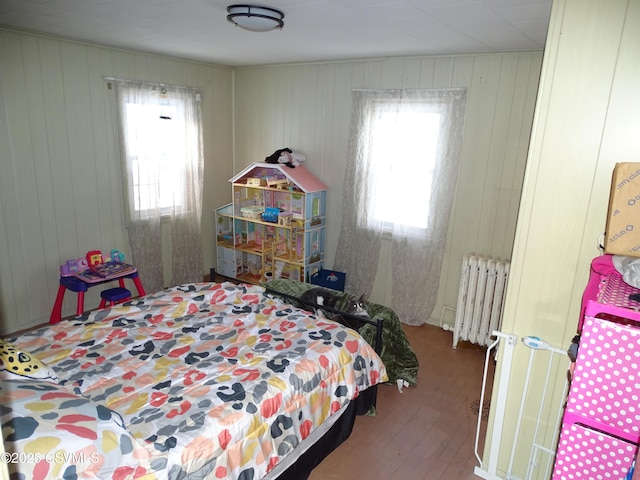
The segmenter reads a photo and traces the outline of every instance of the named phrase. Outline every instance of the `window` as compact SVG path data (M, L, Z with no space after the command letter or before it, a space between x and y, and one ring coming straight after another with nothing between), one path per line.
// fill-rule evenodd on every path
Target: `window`
M141 212L149 212L156 207L156 195L158 195L159 206L164 214L169 214L172 207L181 208L185 203L184 197L183 172L185 162L180 153L185 151L184 118L163 118L158 115L159 105L128 103L126 109L128 131L127 138L133 139L127 152L127 161L131 169L131 185L134 210ZM177 109L175 103L172 108Z
M144 276L149 291L157 291L167 285L190 283L202 278L203 263L201 230L204 154L203 156L202 90L190 87L169 86L142 81L113 79L115 84L123 176L124 214L132 256L138 269ZM166 233L170 234L170 244L162 243ZM165 258L170 260L170 270L165 271ZM170 217L170 229L161 221Z
M118 87L119 107L123 154L125 165L125 181L127 212L130 221L149 219L162 215L174 216L194 209L194 183L202 167L200 105L201 93L189 89L137 82L119 82ZM195 193L199 195L197 187Z
M432 226L441 184L442 173L458 162L449 160L452 131L461 132L462 116L459 111L459 92L454 89L430 90L372 90L354 91L353 154L355 183L362 193L357 193L354 200L357 211L357 224L362 228L375 231L393 231L397 234L407 236L423 236Z
M449 222L461 156L467 90L458 88L443 89L419 89L353 90L350 132L347 152L341 227L334 268L349 272L351 289L359 291L372 291L380 262L389 266L391 277L391 304L402 321L414 325L421 324L430 316L437 299L442 257L445 250ZM389 248L381 251L383 237Z
M394 222L412 228L427 229L431 187L435 167L441 117L429 104L397 104L386 102L376 102L373 109L371 135L367 140L374 188L378 195L370 198L370 207L371 217L377 222L382 222L388 231Z

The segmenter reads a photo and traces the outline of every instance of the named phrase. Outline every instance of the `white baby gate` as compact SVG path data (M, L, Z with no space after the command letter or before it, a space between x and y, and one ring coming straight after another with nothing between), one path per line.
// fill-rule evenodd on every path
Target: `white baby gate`
M453 348L456 348L459 340L467 341L484 346L491 344L491 332L500 329L505 295L510 263L508 260L502 260L471 253L463 256L462 268L453 334Z
M566 371L569 365L569 359L567 352L553 347L537 337L530 336L522 338L522 344L530 349L526 373L520 399L520 404L515 431L511 438L505 439L503 430L507 400L512 403L518 399L507 399L513 356L518 343L517 336L494 331L491 336L496 337L495 341L487 347L480 403L480 413L484 405L488 366L491 356L500 341L504 341L502 365L497 391L493 392L491 400L494 419L489 453L485 455L485 465L478 452L481 424L481 415L478 416L475 444L475 455L480 465L473 470L476 476L489 480L520 480L513 472L517 449L526 449L529 445L522 445L520 433L526 401L534 401L539 406L537 414L525 480L550 479L561 420L569 382L566 378L560 397L555 398L549 394L550 380L552 374L560 369ZM498 456L503 443L512 445L507 470L500 476L498 470ZM543 423L542 418L545 410L556 413L551 434L541 435L540 428ZM534 368L545 374L542 390L529 387ZM540 375L537 375L538 381L535 385L540 385Z

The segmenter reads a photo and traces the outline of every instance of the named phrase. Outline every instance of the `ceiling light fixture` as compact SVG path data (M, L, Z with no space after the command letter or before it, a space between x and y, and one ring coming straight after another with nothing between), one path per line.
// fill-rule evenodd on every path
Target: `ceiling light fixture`
M277 28L282 29L283 25L284 13L273 8L255 5L232 5L227 8L228 15L227 20L232 23L247 30L257 32L266 32Z

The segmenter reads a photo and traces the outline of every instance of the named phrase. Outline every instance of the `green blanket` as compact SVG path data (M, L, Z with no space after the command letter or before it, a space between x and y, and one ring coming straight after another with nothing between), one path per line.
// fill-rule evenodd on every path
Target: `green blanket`
M417 384L418 361L414 351L410 344L395 312L390 308L371 302L366 302L367 311L371 319L380 318L384 320L382 338L382 350L381 357L386 367L390 383L396 383L398 379L404 379L411 387ZM264 287L284 294L299 297L308 289L317 286L310 284L288 280L274 280L263 284ZM373 325L365 324L357 331L374 347L376 330ZM341 310L348 299L355 297L347 292L333 291L341 297L335 308Z

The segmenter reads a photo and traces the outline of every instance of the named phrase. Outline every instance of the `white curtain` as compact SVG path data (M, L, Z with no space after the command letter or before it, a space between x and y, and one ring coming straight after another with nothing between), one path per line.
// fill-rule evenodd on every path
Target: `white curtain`
M170 86L139 81L115 80L124 175L125 213L133 264L138 268L147 292L154 292L166 287L162 259L162 221L170 221L172 270L170 284L175 285L203 280L203 268L201 232L203 160L202 122L201 117L202 91L198 89Z
M463 133L466 96L466 89L403 89L399 90L354 90L344 193L343 216L335 264L335 269L347 272L347 289L353 292L371 292L377 271L380 248L383 238L388 238L391 243L392 289L392 307L403 322L414 325L422 324L428 320L435 306L450 214L457 180ZM390 142L386 149L374 151L372 146L382 133L393 138L393 130L410 131L411 141ZM419 123L412 118L424 117L435 126L430 129L413 131ZM416 161L426 151L430 160Z

